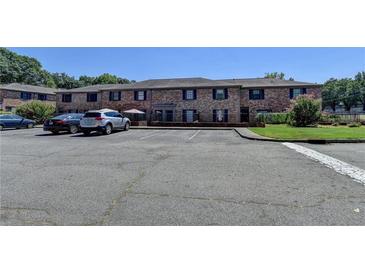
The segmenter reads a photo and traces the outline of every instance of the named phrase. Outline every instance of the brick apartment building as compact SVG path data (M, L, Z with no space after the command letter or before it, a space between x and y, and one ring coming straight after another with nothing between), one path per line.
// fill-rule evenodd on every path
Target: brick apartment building
M15 110L17 106L23 104L32 100L39 100L44 101L50 103L54 105L56 104L56 89L42 87L30 85L26 85L15 83L0 85L0 109L4 111L8 111L10 112Z
M61 90L56 93L57 108L58 112L84 112L91 109L111 108L120 111L135 108L145 112L147 121L174 122L182 122L191 123L196 121L205 122L242 123L253 121L258 112L284 112L290 107L291 101L301 94L311 94L316 98L321 98L321 86L317 84L286 80L262 78L213 80L202 78L178 78L176 79L157 79L142 81L130 84L98 85L91 86L68 90Z

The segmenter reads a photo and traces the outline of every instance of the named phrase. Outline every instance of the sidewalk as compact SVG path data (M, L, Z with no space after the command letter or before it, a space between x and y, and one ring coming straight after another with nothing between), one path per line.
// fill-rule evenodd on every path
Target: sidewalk
M232 130L235 128L231 127L176 127L170 126L166 127L156 126L132 126L129 128L134 129L145 129L152 130L150 129L161 130Z

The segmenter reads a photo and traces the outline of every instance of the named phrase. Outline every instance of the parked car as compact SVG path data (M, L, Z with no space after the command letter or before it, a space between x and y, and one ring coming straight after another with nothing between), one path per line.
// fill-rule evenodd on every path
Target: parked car
M3 130L3 128L33 128L35 124L35 121L33 120L27 119L18 115L14 114L4 114L0 115L0 130Z
M103 109L99 110L95 110L86 112L80 123L81 130L85 135L89 135L91 131L98 131L108 135L112 133L112 131L118 129L129 130L130 126L130 120L117 111L109 109Z
M66 113L68 114L64 114L56 116L50 119L48 119L44 122L43 129L45 131L50 131L54 134L57 134L62 131L65 131L70 133L73 134L77 133L80 129L80 121L84 114L82 113Z

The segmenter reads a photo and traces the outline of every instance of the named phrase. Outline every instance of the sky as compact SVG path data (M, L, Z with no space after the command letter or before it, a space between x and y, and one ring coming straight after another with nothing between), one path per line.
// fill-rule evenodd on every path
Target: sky
M45 69L51 72L64 72L72 76L78 77L82 75L95 76L105 73L115 74L120 77L138 81L147 79L166 78L199 77L214 79L248 78L263 77L266 72L284 72L287 78L292 77L296 80L317 83L322 83L332 77L336 78L353 77L357 72L365 70L365 48L139 48L8 48L19 54L34 57L40 61Z

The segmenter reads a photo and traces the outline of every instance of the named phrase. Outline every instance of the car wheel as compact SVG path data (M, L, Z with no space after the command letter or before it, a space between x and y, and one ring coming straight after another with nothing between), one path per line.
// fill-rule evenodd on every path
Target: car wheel
M112 128L111 124L107 124L105 127L105 129L103 133L106 135L110 135L112 132Z
M2 126L4 125L0 125L0 131L2 131L4 127Z
M74 134L78 132L78 127L74 125L71 125L69 128L69 132L72 134Z
M83 134L86 136L90 135L90 131L88 130L83 130Z
M28 130L29 129L34 127L34 125L35 124L31 123L27 125Z
M59 134L59 131L55 130L51 131L51 132L56 135L57 134Z
M126 122L125 127L124 125L124 130L127 131L129 130L130 126L129 122Z

